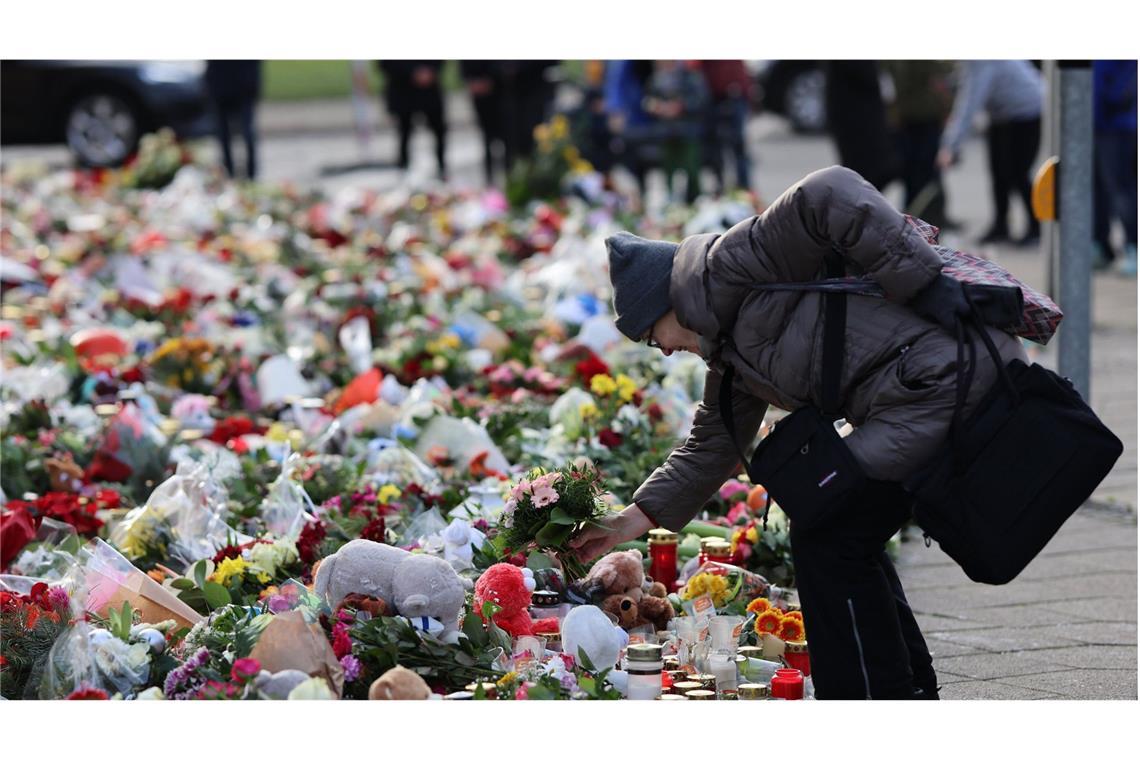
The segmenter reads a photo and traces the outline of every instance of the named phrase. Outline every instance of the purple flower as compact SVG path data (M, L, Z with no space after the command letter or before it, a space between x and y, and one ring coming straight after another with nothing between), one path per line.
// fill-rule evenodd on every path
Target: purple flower
M186 698L181 692L180 687L191 681L192 676L197 676L196 671L208 662L210 654L206 647L202 647L197 650L180 666L171 671L164 682L164 693L167 698Z
M70 601L67 591L62 586L52 586L47 593L47 598L51 606L55 609L62 609L68 606Z
M277 614L290 610L292 607L292 601L287 597L283 595L274 595L269 598L267 607L270 613Z
M362 665L358 658L352 655L346 655L340 659L340 663L343 669L345 681L350 682L357 680L360 676L362 672Z

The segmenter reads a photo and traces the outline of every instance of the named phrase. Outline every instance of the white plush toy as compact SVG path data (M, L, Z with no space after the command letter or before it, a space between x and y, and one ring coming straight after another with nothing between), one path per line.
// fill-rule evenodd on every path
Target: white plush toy
M484 534L472 527L470 523L456 517L440 535L443 541L443 558L458 570L471 567L474 549L482 548L485 538Z
M629 636L625 631L613 623L600 608L592 605L584 605L573 608L562 623L563 651L573 657L580 667L585 664L579 660L579 650L583 651L596 672L615 667L621 650L628 644Z

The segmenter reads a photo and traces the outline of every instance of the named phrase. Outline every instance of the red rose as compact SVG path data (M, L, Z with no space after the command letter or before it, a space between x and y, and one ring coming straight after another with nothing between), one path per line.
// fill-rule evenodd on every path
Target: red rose
M257 659L251 658L241 658L235 660L231 668L231 678L236 681L243 683L255 677L260 673L261 667L260 663Z
M620 445L623 440L623 436L609 428L606 428L599 432L598 436L600 443L608 448L614 448Z
M6 568L9 564L35 536L37 531L36 522L28 511L21 509L14 509L10 511L0 512L0 568ZM10 502L14 504L21 502Z
M608 375L610 372L608 365L599 358L592 351L587 358L576 363L575 368L575 372L581 379L584 384L589 384L593 376L599 374Z

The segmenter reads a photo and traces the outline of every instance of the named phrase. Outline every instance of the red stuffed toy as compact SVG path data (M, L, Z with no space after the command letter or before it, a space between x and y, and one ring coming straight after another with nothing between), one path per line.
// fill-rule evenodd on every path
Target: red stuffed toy
M533 620L529 613L532 592L535 587L533 572L528 568L521 568L508 563L498 563L488 568L477 580L474 591L474 611L482 619L482 606L488 600L501 608L493 617L495 624L514 637L544 633L558 633L558 618Z

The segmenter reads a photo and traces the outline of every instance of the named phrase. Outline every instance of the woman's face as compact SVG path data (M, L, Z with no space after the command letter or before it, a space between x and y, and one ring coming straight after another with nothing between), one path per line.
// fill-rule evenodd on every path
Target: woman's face
M677 320L675 312L671 310L657 321L646 336L647 341L651 347L658 347L665 356L669 356L675 351L688 351L701 357L698 334L681 326Z

